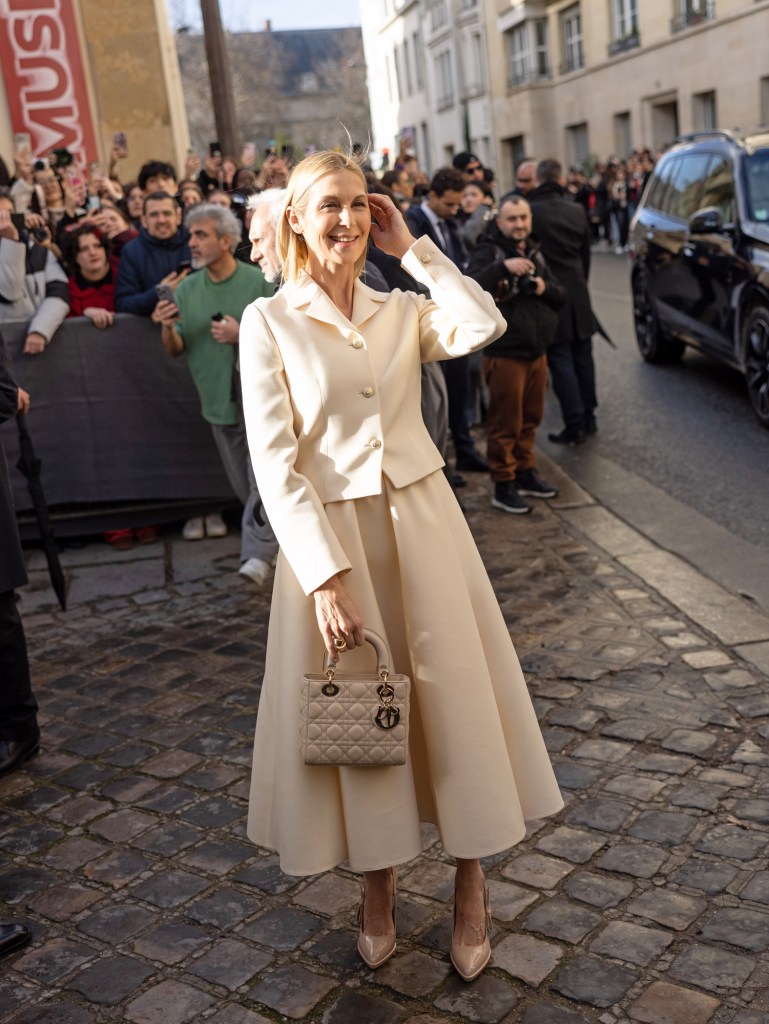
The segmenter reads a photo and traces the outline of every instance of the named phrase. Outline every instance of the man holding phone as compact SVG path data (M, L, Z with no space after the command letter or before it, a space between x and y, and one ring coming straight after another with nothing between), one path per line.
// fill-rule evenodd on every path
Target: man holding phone
M161 285L173 290L188 273L190 257L187 232L181 223L182 212L175 199L165 192L153 192L145 197L139 237L126 244L122 250L115 292L115 307L117 312L127 312L142 316L150 316L158 302L156 287Z
M254 477L244 429L237 366L237 349L240 322L244 309L257 298L272 295L274 290L260 270L235 258L234 253L241 239L240 221L229 209L211 203L194 206L186 216L193 269L200 271L181 283L173 296L158 288L159 300L152 314L153 321L161 325L163 346L174 358L186 353L191 374L200 397L202 415L210 424L228 479L243 505L240 573L259 585L265 581L277 551L277 543L263 509ZM184 536L191 540L203 536L203 524L201 520L199 532L193 538L188 522Z
M66 274L53 253L34 242L23 228L23 216L15 214L13 201L8 190L0 188L0 322L28 321L24 352L33 355L41 353L69 312L69 304Z

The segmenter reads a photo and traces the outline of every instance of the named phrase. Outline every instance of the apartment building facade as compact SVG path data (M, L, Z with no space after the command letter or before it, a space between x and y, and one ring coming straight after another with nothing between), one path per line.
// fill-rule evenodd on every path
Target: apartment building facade
M366 58L375 155L386 148L393 158L403 138L428 173L450 162L455 153L470 148L487 164L494 160L494 152L485 31L485 9L482 0L364 0L360 5L364 50Z
M498 174L503 185L512 181L513 166L524 155L556 155L566 164L581 164L613 154L624 156L640 145L659 149L683 133L720 127L750 131L769 123L769 4L766 0L493 0L495 29L487 31Z
M639 145L659 149L681 133L718 127L751 131L769 122L769 0L364 0L361 9L375 147L396 150L404 130L423 166L433 169L457 151L468 147L494 168L501 188L512 185L514 165L524 156L556 155L567 166L614 154L623 156Z

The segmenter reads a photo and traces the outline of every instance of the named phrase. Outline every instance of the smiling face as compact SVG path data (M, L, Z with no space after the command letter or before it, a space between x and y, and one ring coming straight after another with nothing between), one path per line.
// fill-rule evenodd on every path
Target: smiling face
M121 214L112 206L103 204L101 210L101 222L108 238L112 239L118 234L126 230L129 226Z
M343 267L352 267L365 253L371 222L367 193L361 175L349 170L340 170L325 175L312 184L300 198L298 205L288 207L286 214L293 231L303 236L308 253L308 270L312 276L313 268L337 269Z
M179 226L181 219L181 212L175 201L170 198L147 200L146 208L142 217L142 223L150 236L160 240L167 240L174 236Z

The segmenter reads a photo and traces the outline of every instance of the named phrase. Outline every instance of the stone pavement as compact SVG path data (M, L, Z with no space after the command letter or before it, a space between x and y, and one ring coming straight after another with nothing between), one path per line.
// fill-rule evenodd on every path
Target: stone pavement
M490 510L486 480L472 480L462 498L529 679L567 804L560 816L533 824L523 844L486 862L494 919L492 966L471 986L457 980L446 955L451 923L452 870L432 828L425 828L425 853L400 871L398 905L399 953L377 973L363 967L354 950L358 879L344 868L305 880L284 876L271 853L250 846L244 835L251 744L270 598L237 576L237 538L189 544L173 539L120 555L97 543L64 554L71 580L71 611L55 610L38 552L31 556L32 581L23 598L36 690L42 707L43 751L24 770L0 780L0 916L26 921L34 942L1 963L0 1019L15 1024L86 1024L90 1022L253 1024L290 1020L327 1024L438 1024L445 1021L513 1024L620 1024L769 1024L769 693L767 689L769 618L738 597L723 592L617 520L550 466L562 496L521 519Z

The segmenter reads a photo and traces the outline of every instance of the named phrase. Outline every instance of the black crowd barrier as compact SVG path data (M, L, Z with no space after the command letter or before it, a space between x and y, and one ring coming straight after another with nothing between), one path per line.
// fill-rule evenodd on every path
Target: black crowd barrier
M27 424L38 456L42 461L42 482L58 534L75 534L122 525L158 523L223 507L235 500L220 462L209 425L202 419L199 401L184 358L171 359L162 348L159 328L146 319L120 313L111 327L99 331L85 317L66 320L42 355L23 355L25 324L8 322L0 327L13 364L17 381L33 398ZM17 470L18 440L15 420L0 426L0 436L8 459L13 495L23 535L35 535L28 528L34 518L26 478Z

